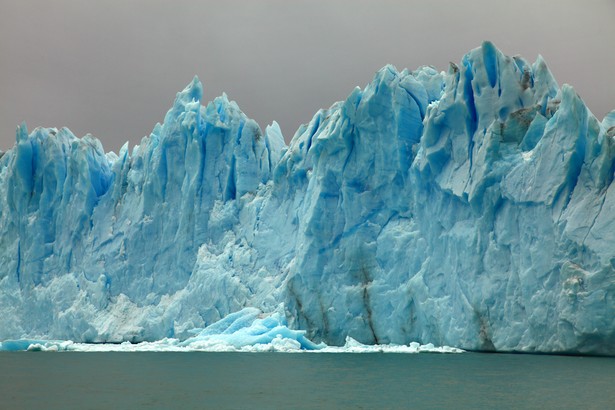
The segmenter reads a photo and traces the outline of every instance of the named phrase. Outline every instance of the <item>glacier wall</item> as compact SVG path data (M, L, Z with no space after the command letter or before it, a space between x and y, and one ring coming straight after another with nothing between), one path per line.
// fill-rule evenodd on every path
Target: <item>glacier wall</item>
M285 316L291 328L306 330L309 339L342 345L348 336L367 344L421 342L479 350L615 354L615 209L614 166L615 110L600 123L570 86L559 87L540 56L533 65L519 57L507 57L487 41L443 73L426 66L411 72L385 66L364 89L355 89L346 100L316 114L286 146L276 122L263 131L224 95L202 106L202 87L197 78L179 94L164 120L130 152L127 144L117 154L104 152L100 142L91 136L78 139L68 130L18 127L16 146L0 157L0 340L20 338L67 339L85 342L152 341L166 337L189 338L192 332L249 306Z

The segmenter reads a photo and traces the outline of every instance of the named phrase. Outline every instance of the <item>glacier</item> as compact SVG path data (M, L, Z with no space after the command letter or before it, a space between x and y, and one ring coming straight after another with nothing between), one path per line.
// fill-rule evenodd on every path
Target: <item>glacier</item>
M89 135L78 139L67 129L18 127L15 146L0 156L0 335L5 347L37 345L36 341L70 340L83 343L153 342L173 339L175 344L208 343L207 333L244 315L255 320L230 345L258 327L267 333L266 344L279 336L309 348L326 345L406 345L413 342L473 350L615 355L615 147L615 110L599 122L570 85L559 86L541 56L533 63L505 55L488 41L442 73L431 67L400 71L389 65L380 70L364 89L356 87L345 100L317 112L309 123L300 127L287 147L277 122L262 129L224 94L203 106L203 87L196 77L177 97L165 117L139 145L106 154L99 140Z

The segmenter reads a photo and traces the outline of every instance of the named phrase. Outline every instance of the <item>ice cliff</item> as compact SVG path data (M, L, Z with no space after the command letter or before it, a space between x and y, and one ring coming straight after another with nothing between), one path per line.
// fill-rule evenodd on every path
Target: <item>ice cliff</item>
M188 340L194 332L247 307L284 317L290 329L302 329L310 340L341 346L348 336L367 344L406 344L412 341L479 350L615 354L615 147L615 110L599 122L569 85L559 87L540 56L532 65L519 57L508 57L487 42L441 73L427 66L412 72L385 66L363 90L356 88L345 100L317 113L286 146L276 122L263 131L224 95L202 106L202 87L197 78L179 94L164 120L136 147L123 146L118 155L104 152L100 142L91 136L76 138L68 129L18 128L16 145L0 157L0 339L69 339L82 342L152 341L168 337Z

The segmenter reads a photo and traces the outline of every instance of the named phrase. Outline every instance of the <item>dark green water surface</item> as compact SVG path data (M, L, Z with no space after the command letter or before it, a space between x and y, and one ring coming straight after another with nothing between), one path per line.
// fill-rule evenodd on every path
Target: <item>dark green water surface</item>
M93 353L8 352L0 354L0 409L388 409L615 409L615 358L490 354L314 354L250 353Z

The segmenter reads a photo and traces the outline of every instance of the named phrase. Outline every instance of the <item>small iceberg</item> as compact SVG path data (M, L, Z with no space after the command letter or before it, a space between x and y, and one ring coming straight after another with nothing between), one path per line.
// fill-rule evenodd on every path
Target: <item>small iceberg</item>
M245 308L240 311L231 314L202 330L195 336L187 339L179 344L179 346L197 350L213 350L217 351L240 350L288 351L301 350L318 350L327 347L324 343L316 344L307 338L304 330L295 330L289 329L285 318L278 312L267 315L255 308Z

